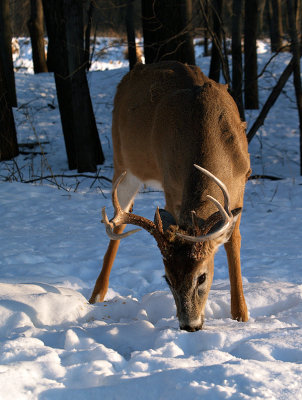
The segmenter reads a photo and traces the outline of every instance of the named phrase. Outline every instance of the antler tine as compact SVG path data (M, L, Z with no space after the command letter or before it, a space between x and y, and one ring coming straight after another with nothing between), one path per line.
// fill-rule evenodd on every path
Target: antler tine
M106 232L110 239L115 240L119 240L128 236L141 230L138 228L121 234L117 234L114 232L114 228L121 225L126 224L130 224L137 225L143 228L152 233L155 228L155 224L151 221L143 217L124 211L120 205L118 198L117 191L119 185L126 175L126 171L124 171L119 177L116 181L113 186L112 193L112 201L114 209L114 217L109 221L104 206L102 212L102 221L106 227Z
M206 196L206 197L215 204L222 216L224 220L224 221L228 221L231 218L227 212L222 206L219 202L218 200L213 197L209 195Z
M155 217L155 223L159 232L163 235L164 233L163 229L163 225L160 215L159 211L159 207L156 208Z
M222 191L224 197L224 201L225 205L224 206L225 210L230 217L232 216L229 205L230 203L230 199L228 191L224 183L220 180L214 175L210 172L204 168L201 167L196 164L194 164L195 168L196 168L210 178L219 186Z
M103 217L102 221L105 225L106 229L106 232L109 238L113 240L119 240L126 237L130 236L132 234L137 232L141 230L141 229L138 228L121 234L118 234L114 233L113 229L116 225L117 226L114 222L110 222L107 216L105 209L105 207L103 207L102 210L102 217Z
M124 171L118 178L114 183L113 187L112 188L112 204L113 202L115 212L121 210L121 207L118 198L117 193L117 189L120 183L124 178L126 175L126 171Z
M185 235L177 232L176 235L181 238L188 241L195 242L202 242L217 239L217 238L222 236L229 228L232 222L234 216L230 217L217 200L211 196L206 196L214 203L220 212L224 221L224 225L222 227L215 231L211 233L205 235L199 236L194 237L196 236Z
M121 207L118 199L117 190L119 185L126 175L126 171L124 171L118 178L115 182L112 189L112 202L114 209L114 216L111 221L112 224L116 225L120 225L120 219L126 218L125 217L125 213L123 209Z
M212 233L201 236L193 236L182 234L177 232L176 235L182 239L185 240L192 242L196 242L197 243L212 240L216 239L223 235L229 228L230 224L228 221L222 228Z

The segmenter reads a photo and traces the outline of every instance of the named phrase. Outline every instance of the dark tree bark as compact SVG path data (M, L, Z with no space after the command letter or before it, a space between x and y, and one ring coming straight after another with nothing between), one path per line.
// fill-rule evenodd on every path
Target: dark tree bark
M7 86L7 94L6 98L10 107L17 107L17 101L14 75L12 54L11 41L11 28L10 21L9 4L9 0L1 0L0 3L0 56L2 63L3 72Z
M260 34L263 33L264 19L264 13L266 2L270 0L258 0L258 31Z
M215 55L219 57L219 61L226 84L228 84L231 88L231 81L228 62L226 42L225 33L222 26L223 26L222 22L219 17L221 29L221 35L223 38L223 49L220 41L220 44L217 39L217 36L212 29L210 20L204 2L201 0L199 0L199 8L203 18L204 18L207 29L211 37L212 41L212 47L215 46L217 51L217 55ZM217 75L217 80L219 79ZM219 73L220 76L220 70ZM212 14L214 13L209 13Z
M89 6L87 20L87 25L85 31L85 45L84 60L86 67L86 69L88 72L91 66L90 55L90 44L91 30L93 17L94 7L94 1L91 0Z
M61 12L55 9L59 7L55 0L46 1L42 0L45 22L47 33L48 40L47 53L47 67L49 72L55 72L56 69L63 68L64 63L62 61L57 55L59 51L59 47L60 37L62 37L63 33L59 32L59 27L57 22ZM52 17L52 12L54 14ZM58 60L59 66L57 63Z
M209 31L207 22L205 16L203 16L204 26L204 56L208 56L210 55L209 50ZM211 14L209 10L209 0L201 0L204 2L204 6L206 15L208 15L208 22L210 23L211 18Z
M268 3L271 9L271 51L273 52L277 52L282 46L283 29L282 22L282 15L281 0L268 0Z
M97 165L103 163L104 158L99 138L92 106L86 74L84 58L83 37L83 9L81 0L43 0L44 11L49 40L52 44L52 57L57 57L51 60L54 69L56 86L61 119L69 165L70 169L78 169L79 172L90 171L95 171Z
M30 18L28 22L28 28L30 33L32 48L32 55L34 68L34 72L37 73L48 72L45 54L44 29L44 24L43 11L42 0L31 0L31 13Z
M17 138L12 109L9 103L7 86L6 77L5 77L2 59L0 57L0 161L10 160L11 159L19 154L18 149Z
M258 14L258 0L246 0L245 3L245 15L244 38L244 65L245 81L244 79L245 87L245 109L259 109L258 92L257 69L257 51L256 42L257 36Z
M212 51L210 67L209 73L209 77L219 83L220 76L221 64L221 57L222 31L221 27L222 23L222 12L224 4L224 0L213 0L212 3L213 27L213 32L215 36L215 40L212 40Z
M287 0L287 6L289 25L289 31L291 39L291 48L293 56L293 62L294 82L296 98L299 118L300 142L300 172L302 176L302 92L301 81L300 58L300 45L297 26L299 26L299 20L298 15L300 11L300 0L297 1L297 7L295 11L295 5L293 0Z
M145 63L151 63L163 60L176 60L191 64L195 64L195 58L193 42L192 27L191 21L192 19L192 0L180 0L176 2L173 0L142 0L142 20L144 40L144 45Z
M243 0L233 0L232 30L232 94L235 101L238 107L242 120L245 120L244 111L242 91L242 48L241 44L242 28L242 22Z
M127 0L126 19L127 40L128 44L128 52L129 66L130 70L132 69L137 62L136 43L135 38L134 17L134 0Z

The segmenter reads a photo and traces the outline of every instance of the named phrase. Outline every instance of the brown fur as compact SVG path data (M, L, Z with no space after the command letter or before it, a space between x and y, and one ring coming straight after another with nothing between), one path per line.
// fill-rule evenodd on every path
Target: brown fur
M250 172L250 165L244 124L242 123L235 103L227 90L227 86L215 82L206 77L198 67L185 65L177 62L168 61L156 64L146 65L139 64L123 78L117 89L114 104L112 132L114 151L114 181L126 170L143 182L152 180L160 182L164 190L166 202L166 209L174 218L178 227L171 228L168 234L170 256L164 259L167 278L172 282L171 289L175 299L180 320L187 321L182 323L184 329L193 330L200 329L201 325L194 327L190 327L190 321L194 321L203 310L213 277L214 255L222 240L214 240L203 243L184 243L173 234L173 229L182 230L190 233L197 229L192 227L192 211L196 211L196 216L200 230L212 219L212 225L218 222L213 215L217 210L213 204L205 198L209 194L223 204L224 200L220 188L209 178L194 168L193 164L197 164L210 171L225 184L231 196L230 210L242 209L245 184ZM230 240L225 246L228 257L230 274L233 318L244 321L248 318L242 287L240 267L240 247L239 218L233 230L229 232ZM209 277L200 306L196 294L192 288L199 272L206 270ZM100 282L95 289L90 302L95 302L97 292L104 291ZM197 299L190 303L188 297ZM107 268L104 262L103 270Z

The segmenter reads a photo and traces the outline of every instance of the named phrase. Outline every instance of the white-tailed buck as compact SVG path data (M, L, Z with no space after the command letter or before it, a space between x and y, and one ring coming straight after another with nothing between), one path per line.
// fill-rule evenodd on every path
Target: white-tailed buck
M162 254L165 267L165 277L175 299L180 328L189 331L202 329L205 305L213 279L214 269L214 256L220 244L224 244L228 260L231 291L231 313L233 318L239 321L248 321L248 313L243 293L240 262L240 233L239 228L245 185L250 173L250 164L244 123L242 123L236 106L225 85L216 83L205 76L198 67L170 61L147 65L139 64L123 78L117 89L114 105L112 130L114 153L113 201L115 216L110 222L103 208L103 221L111 241L105 256L102 270L97 280L90 302L103 301L108 288L110 271L121 239L138 230L122 233L127 223L146 229L155 238ZM135 197L142 183L158 182L164 190L166 204L164 210L156 210L154 222L130 212Z

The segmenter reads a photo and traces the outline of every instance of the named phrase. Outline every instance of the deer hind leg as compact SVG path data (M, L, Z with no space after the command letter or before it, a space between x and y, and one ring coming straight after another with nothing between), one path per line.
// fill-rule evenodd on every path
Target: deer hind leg
M230 283L231 291L231 310L232 318L241 321L246 322L248 319L248 312L243 292L242 279L241 274L240 255L241 237L239 228L240 222L240 216L239 216L232 234L228 242L224 244L227 255L229 270Z
M93 292L89 301L90 303L101 302L103 301L107 292L109 285L109 280L110 274L118 249L121 240L110 240L109 245L106 252L103 260L103 264L101 272L97 278ZM135 176L128 172L125 177L118 187L118 198L121 206L124 210L128 212L132 206L136 195L141 185L141 183ZM114 233L120 234L125 230L126 225L122 225L114 228ZM115 174L113 181L115 181L119 176L118 174Z

